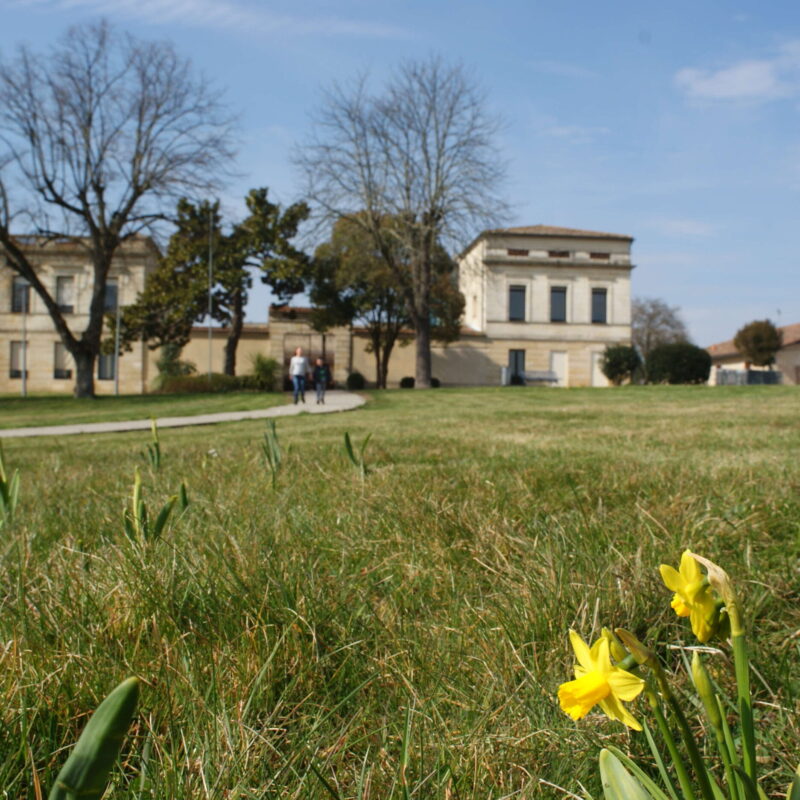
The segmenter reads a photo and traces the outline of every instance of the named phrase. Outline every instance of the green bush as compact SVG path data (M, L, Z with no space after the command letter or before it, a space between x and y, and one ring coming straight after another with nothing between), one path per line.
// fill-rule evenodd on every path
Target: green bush
M658 346L651 351L645 365L648 382L653 383L684 384L694 384L707 382L712 362L710 355L706 350L688 343L673 343Z
M399 384L400 388L407 389L413 389L415 386L415 378L411 376L407 376L402 378ZM435 377L431 377L430 388L439 388L441 385L441 381Z
M158 374L153 381L153 387L155 391L161 391L163 384L167 379L192 375L196 373L196 367L193 362L185 361L180 359L182 348L174 343L167 343L161 349L156 364L158 370Z
M277 390L278 385L280 378L280 365L276 359L267 357L260 353L256 353L251 358L252 374L244 377L250 379L253 385L252 388L262 391L272 392Z
M608 345L604 351L601 364L602 373L616 386L621 385L625 380L629 380L641 364L640 356L634 347L627 345Z
M346 382L347 389L353 391L363 390L366 385L366 381L363 375L358 372L353 372L348 375Z
M210 377L206 374L166 377L161 382L158 392L164 394L222 393L236 391L247 388L256 388L248 380L251 376L236 377L218 373L212 373Z

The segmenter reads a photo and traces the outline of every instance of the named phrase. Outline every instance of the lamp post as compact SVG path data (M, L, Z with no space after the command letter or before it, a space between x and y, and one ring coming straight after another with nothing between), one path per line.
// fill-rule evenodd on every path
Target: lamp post
M30 289L30 284L23 279L23 283L22 324L22 368L21 397L27 397L27 318L29 305Z
M116 278L116 297L115 320L114 353L114 390L115 396L119 396L119 350L120 328L120 299L121 275Z
M213 228L213 210L211 206L209 208L209 230L208 253L208 354L208 378L209 390L211 389L212 375L212 333L211 326L213 305L212 307L213 259L213 248L212 244Z

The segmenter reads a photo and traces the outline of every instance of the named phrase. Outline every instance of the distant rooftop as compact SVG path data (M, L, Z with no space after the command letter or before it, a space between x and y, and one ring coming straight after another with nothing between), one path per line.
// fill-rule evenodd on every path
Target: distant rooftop
M468 252L482 239L488 235L573 238L592 239L604 239L629 242L633 242L633 237L628 235L539 224L526 226L490 229L484 231L477 235L459 254L459 258Z
M731 356L737 356L739 353L734 344L733 339L710 345L706 349L713 358L725 358ZM800 342L800 323L796 323L776 328L782 335L782 347L786 347Z
M605 232L577 229L540 224L538 225L492 229L484 232L486 234L505 234L535 236L589 238L600 238L632 241L633 237L627 235Z

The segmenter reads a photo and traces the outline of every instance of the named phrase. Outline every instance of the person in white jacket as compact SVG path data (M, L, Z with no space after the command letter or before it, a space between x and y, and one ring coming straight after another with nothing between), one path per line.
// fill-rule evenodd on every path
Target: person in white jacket
M293 396L294 404L298 404L298 398L305 404L305 386L307 374L309 370L309 364L308 360L303 354L303 349L299 346L290 361L289 372L293 386Z

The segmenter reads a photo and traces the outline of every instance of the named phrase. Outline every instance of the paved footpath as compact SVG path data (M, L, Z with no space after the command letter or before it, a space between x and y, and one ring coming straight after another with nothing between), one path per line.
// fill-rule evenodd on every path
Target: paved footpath
M255 410L226 412L178 417L161 417L156 419L159 429L211 424L296 415L302 413L318 414L352 410L364 404L366 400L361 396L350 392L340 391L330 391L326 393L325 405L317 405L313 393L308 395L306 404L290 404ZM151 426L151 418L133 420L33 427L0 430L0 439L43 436L126 432L130 431L149 430Z

